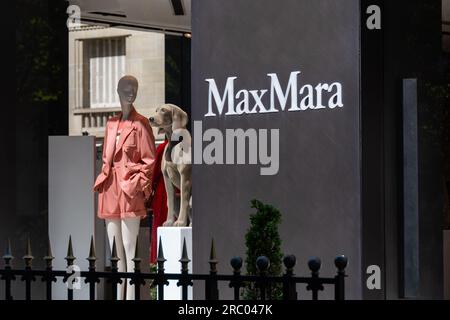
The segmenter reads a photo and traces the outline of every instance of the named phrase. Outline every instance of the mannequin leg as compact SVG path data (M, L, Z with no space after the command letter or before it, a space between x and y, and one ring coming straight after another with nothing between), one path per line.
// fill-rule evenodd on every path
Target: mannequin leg
M106 219L106 225L107 233L109 241L110 248L112 251L113 244L113 240L115 239L117 254L120 260L118 262L118 272L126 272L126 263L125 259L122 239L121 224L121 219ZM117 300L123 300L124 294L124 279L122 279L122 284L117 284Z
M134 263L132 260L135 256L135 252L136 242L139 231L140 224L140 220L139 216L134 218L126 218L122 219L122 236L125 253L126 259L126 266L127 272L134 272ZM127 300L135 300L135 291L134 285L129 284L129 278L127 282L126 297Z

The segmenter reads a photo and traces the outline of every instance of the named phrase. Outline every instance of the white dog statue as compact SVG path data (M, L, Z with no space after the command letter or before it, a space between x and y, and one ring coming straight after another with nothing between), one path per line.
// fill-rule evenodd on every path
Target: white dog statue
M191 177L192 167L191 162L191 137L186 128L188 120L188 116L182 109L175 105L171 104L164 104L156 109L154 116L150 117L149 120L152 127L158 128L159 132L164 132L168 142L163 153L163 157L161 163L161 169L163 174L167 196L168 216L163 226L173 226L182 227L187 225L192 226L191 203L191 194L192 186ZM175 212L176 205L175 190L174 186L180 190L180 204L178 213Z

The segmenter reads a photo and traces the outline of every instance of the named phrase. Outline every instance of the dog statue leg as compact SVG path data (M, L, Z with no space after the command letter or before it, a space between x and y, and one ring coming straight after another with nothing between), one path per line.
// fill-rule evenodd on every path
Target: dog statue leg
M166 170L163 170L163 174L166 191L167 197L167 206L168 210L167 217L166 221L163 224L165 227L174 225L175 213L175 190L173 185L168 175L167 174Z
M191 194L189 202L189 226L192 227L193 218L192 207L192 188L191 190Z
M191 194L191 166L182 166L180 169L180 183L181 191L180 198L180 210L178 218L174 225L178 227L182 227L187 226L188 222L188 217L189 201Z

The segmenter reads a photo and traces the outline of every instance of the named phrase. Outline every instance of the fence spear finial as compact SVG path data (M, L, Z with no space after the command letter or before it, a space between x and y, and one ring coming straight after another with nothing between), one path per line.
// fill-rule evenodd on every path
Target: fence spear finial
M25 262L26 267L32 268L31 267L32 260L35 258L32 255L31 246L30 237L28 236L27 240L27 244L25 256L23 256L23 258Z
M114 258L118 258L117 253L116 243L115 236L113 238L113 243L111 257Z
M47 268L51 268L52 266L52 261L54 258L52 254L52 252L50 239L48 236L48 240L46 256L44 256L43 260L46 262Z
M88 260L96 260L96 254L94 242L93 236L91 236L90 247Z
M211 243L210 256L210 260L216 259L216 255L215 246L214 238L213 237Z
M28 236L27 240L27 244L26 255L27 255L31 256L32 255L31 244L30 238Z
M67 252L67 256L65 258L66 261L68 266L73 265L73 262L76 258L73 253L73 248L72 244L71 235L69 237L68 249Z
M10 238L8 236L6 246L5 255L12 255L11 244Z
M182 256L180 260L178 261L182 264L182 268L181 271L184 272L188 272L188 263L191 261L188 256L187 251L186 240L184 237L183 243Z
M210 258L208 262L209 262L210 266L210 273L217 273L217 265L218 261L216 258L216 254L214 238L212 238L210 253Z
M161 236L159 239L158 254L157 258L158 262L160 261L165 262L166 260L164 256L162 242Z
M67 256L73 256L73 248L72 244L71 235L69 236L69 240L68 247Z
M157 269L158 273L163 273L164 271L164 264L166 260L164 256L162 242L162 240L160 236L159 239L158 251L157 260Z
M183 242L182 255L181 259L185 260L186 261L190 261L189 256L188 258L187 249L186 240L184 237Z
M120 259L117 254L117 252L115 236L113 238L113 242L111 256L110 260L111 262L111 267L113 271L117 271L118 270L117 266L118 262Z
M137 258L139 258L139 238L137 235L136 239L135 248L135 252L134 256L135 260Z
M53 257L52 252L50 239L48 236L47 250L46 255L50 257Z
M13 258L14 260L14 257L12 255L11 245L10 238L8 238L7 241L5 253L3 256L3 258L5 262L5 267L9 267L11 266L10 263Z
M89 269L91 270L95 269L96 255L95 247L94 243L94 239L92 235L91 236L90 247L89 251L89 255L87 259L89 263Z
M135 254L133 259L132 259L134 263L135 264L134 269L136 272L140 271L140 267L141 259L139 256L139 250L138 235L136 238L135 250Z

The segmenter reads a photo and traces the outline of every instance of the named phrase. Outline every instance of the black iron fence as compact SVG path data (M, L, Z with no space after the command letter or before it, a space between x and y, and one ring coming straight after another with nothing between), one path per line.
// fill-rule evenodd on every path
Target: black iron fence
M313 258L308 261L308 266L312 274L307 277L296 277L293 271L296 261L295 255L288 255L284 257L285 274L278 276L267 275L270 262L266 256L259 256L255 262L258 270L258 275L241 275L241 269L243 262L241 257L233 257L230 262L233 271L232 275L217 274L217 262L214 241L212 241L209 261L210 269L209 274L190 274L188 268L189 258L187 254L186 243L183 244L182 256L179 261L181 265L181 273L164 273L164 265L165 261L161 239L159 243L157 262L157 271L153 273L141 273L141 260L136 246L136 253L134 259L134 272L119 272L117 267L119 259L117 255L115 240L111 252L111 271L96 271L96 256L93 238L91 238L90 250L87 259L89 263L88 271L81 271L79 275L89 287L89 294L90 300L95 300L96 294L96 286L102 278L111 285L113 299L117 301L117 286L122 283L123 279L130 279L130 283L134 284L136 301L141 299L141 292L140 287L151 281L157 288L158 300L164 300L164 288L169 284L168 280L178 280L176 284L182 288L182 300L188 300L188 288L193 285L193 281L204 281L205 293L205 300L219 300L219 282L225 282L234 291L234 300L241 300L241 289L251 283L257 290L259 299L264 300L271 299L269 288L277 284L282 287L282 300L297 300L301 298L297 292L297 284L306 284L306 291L310 291L312 300L318 300L320 291L324 290L324 285L334 285L334 294L335 300L345 300L345 269L347 265L347 259L344 255L336 257L334 261L338 273L333 277L319 277L321 262L319 258ZM0 280L4 282L5 300L13 300L11 285L13 281L20 281L25 284L25 300L32 300L31 283L39 279L46 284L46 300L52 300L52 285L59 277L65 283L72 280L73 271L68 272L76 259L73 252L71 239L69 237L68 250L66 259L68 270L53 270L52 263L53 257L49 241L46 257L43 258L46 264L45 270L36 270L32 268L32 262L34 258L31 253L31 246L28 240L26 253L23 257L24 269L13 269L11 262L13 258L9 241L3 259L5 264L0 270ZM74 288L68 285L67 294L67 300L73 300Z

